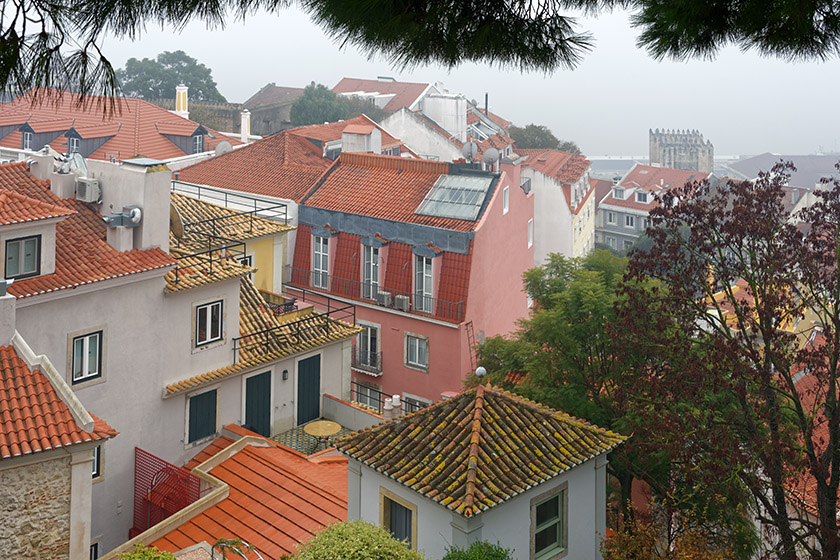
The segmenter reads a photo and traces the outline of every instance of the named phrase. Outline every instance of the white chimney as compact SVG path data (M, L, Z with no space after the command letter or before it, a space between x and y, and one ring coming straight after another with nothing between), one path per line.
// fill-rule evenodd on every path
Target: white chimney
M177 115L187 119L189 118L188 103L188 87L183 84L179 84L176 88L175 111L173 112Z
M398 393L392 396L393 415L395 418L401 416L403 413L403 409L401 399L401 397Z
M395 418L394 411L392 399L393 398L387 397L384 399L383 410L383 420L389 420Z
M248 143L248 139L251 133L250 128L250 113L247 109L241 112L241 122L240 127L241 141L246 144Z

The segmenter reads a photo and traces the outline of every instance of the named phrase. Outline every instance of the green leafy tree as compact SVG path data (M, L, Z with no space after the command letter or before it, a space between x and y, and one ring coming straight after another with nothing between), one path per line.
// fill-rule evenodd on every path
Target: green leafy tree
M189 96L191 100L200 101L225 102L225 98L219 93L210 69L180 50L173 52L163 52L154 59L145 58L141 60L134 58L128 59L125 68L117 71L117 78L121 84L123 95L145 99L170 99L175 97L176 87L182 83L189 87Z
M348 521L333 524L316 533L310 540L301 545L297 553L290 558L295 560L425 560L421 554L408 548L405 543L395 540L387 531L362 521Z
M707 183L671 188L651 214L650 249L632 253L628 279L658 282L668 290L642 291L627 286L617 320L626 346L644 350L648 362L637 381L651 393L638 407L637 433L671 458L672 476L697 494L739 497L751 505L748 518L757 521L773 542L773 558L838 558L838 490L840 486L840 286L836 272L840 258L840 185L834 182L816 192L816 204L792 217L782 201L790 166L778 166L754 182L731 182L712 188Z
M766 0L743 0L736 2L720 0L574 0L533 2L528 0L420 0L406 3L389 0L371 0L362 4L340 0L303 0L302 5L327 32L342 43L353 44L370 53L387 56L397 65L442 64L450 68L463 62L479 62L529 70L551 71L576 66L593 44L590 34L577 28L575 18L566 12L573 9L595 13L621 6L631 11L632 24L641 30L639 41L656 58L711 57L727 43L788 59L824 59L840 51L840 27L837 23L838 0L816 0L805 3L794 0L779 0L768 10ZM105 33L135 40L149 22L180 29L194 19L213 25L223 24L228 17L243 18L261 8L276 12L290 4L287 0L197 0L187 3L176 0L151 0L141 3L129 0L10 0L4 3L4 15L0 30L0 92L13 94L39 87L52 87L88 94L114 95L120 93L114 70L101 48Z
M347 114L346 118L351 118L363 114L378 123L382 121L389 114L371 101L357 96L339 96L339 101L347 107Z
M562 141L557 139L550 129L543 125L537 125L532 123L520 128L512 124L509 128L509 135L514 141L517 148L526 149L540 149L544 148L557 149L570 153L577 154L581 153L579 148L573 141Z
M347 106L338 99L337 95L324 85L313 82L304 89L304 94L293 102L290 108L290 121L297 126L339 121L346 118L348 113Z
M511 550L503 547L498 544L494 544L484 541L477 541L465 548L454 546L448 548L442 560L513 560L510 555Z

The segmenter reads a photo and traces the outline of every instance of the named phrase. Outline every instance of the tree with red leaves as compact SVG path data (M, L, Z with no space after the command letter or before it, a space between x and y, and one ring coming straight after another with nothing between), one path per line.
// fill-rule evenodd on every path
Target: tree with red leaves
M793 166L782 163L753 182L704 183L669 189L651 215L651 248L631 254L617 330L634 353L643 348L649 363L636 383L645 385L647 398L637 402L640 431L656 452L669 452L674 493L703 493L748 502L750 517L762 531L767 556L791 560L802 557L837 560L840 549L837 509L840 472L840 287L836 278L840 255L840 185L833 182L814 192L815 204L793 216L784 204L784 185ZM638 289L640 279L648 287Z

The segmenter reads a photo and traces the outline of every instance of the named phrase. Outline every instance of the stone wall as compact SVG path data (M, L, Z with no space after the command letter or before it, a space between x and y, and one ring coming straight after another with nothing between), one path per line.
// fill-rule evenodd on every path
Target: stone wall
M704 140L703 135L696 130L649 130L649 156L651 165L658 165L668 168L711 173L714 166L714 148L710 140Z
M71 457L67 456L47 461L0 470L0 549L4 558L29 558L43 560L63 560L69 557L70 545Z

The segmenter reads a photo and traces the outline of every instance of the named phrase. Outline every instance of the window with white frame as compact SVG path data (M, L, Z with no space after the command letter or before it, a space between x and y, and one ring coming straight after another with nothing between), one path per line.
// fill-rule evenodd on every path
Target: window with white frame
M313 287L326 289L328 287L329 265L329 239L325 237L314 236L313 261L313 282Z
M251 268L254 266L253 261L253 255L247 254L238 258L238 262L242 265ZM254 276L253 270L248 273L248 277L253 280Z
M378 349L379 329L375 326L360 324L363 329L357 338L357 342L358 362L361 366L371 368L377 368L380 366L378 358Z
M615 225L617 221L615 212L607 212L607 224Z
M431 258L415 255L415 276L414 293L415 297L414 306L415 310L427 313L433 313L433 301L432 297L433 291L433 267Z
M77 137L70 137L68 140L68 153L78 153L80 150L80 139Z
M648 201L648 194L647 192L637 191L636 194L636 201L642 203L647 203Z
M406 364L410 366L423 369L428 368L428 341L426 338L414 335L406 335Z
M72 384L80 383L95 378L101 377L102 373L101 369L102 355L102 331L98 331L72 338Z
M204 135L200 134L192 136L193 153L195 154L200 153L204 151Z
M534 238L534 221L533 219L529 219L528 224L528 248L531 248L533 246Z
M100 478L102 474L101 467L101 444L95 447L92 452L93 456L92 475L92 479L96 479Z
M5 279L20 278L38 275L40 270L40 249L41 235L26 237L6 241L5 250Z
M363 279L363 297L371 299L376 299L379 287L379 248L370 246L364 246Z
M540 496L531 501L531 535L533 555L533 560L545 560L557 558L566 555L568 534L567 522L568 514L567 509L568 505L566 499L567 489L564 488L548 497Z
M379 387L372 384L362 383L356 383L354 386L356 393L356 402L362 405L367 406L376 410L380 410L380 392Z
M614 188L613 193L614 198L618 199L623 200L625 195L625 190L622 188Z
M32 150L33 138L34 136L32 132L22 132L22 149L27 150Z
M508 213L509 209L509 188L507 185L503 190L503 214L504 214Z
M649 227L650 227L650 218L646 217L644 218L643 219L643 228L646 229Z
M609 248L614 249L616 249L616 238L612 237L606 237L607 244Z
M625 227L632 228L636 227L635 226L635 216L631 215L625 215Z
M196 307L196 334L195 339L196 347L223 339L222 317L223 311L223 301L216 301L206 304L200 305Z

